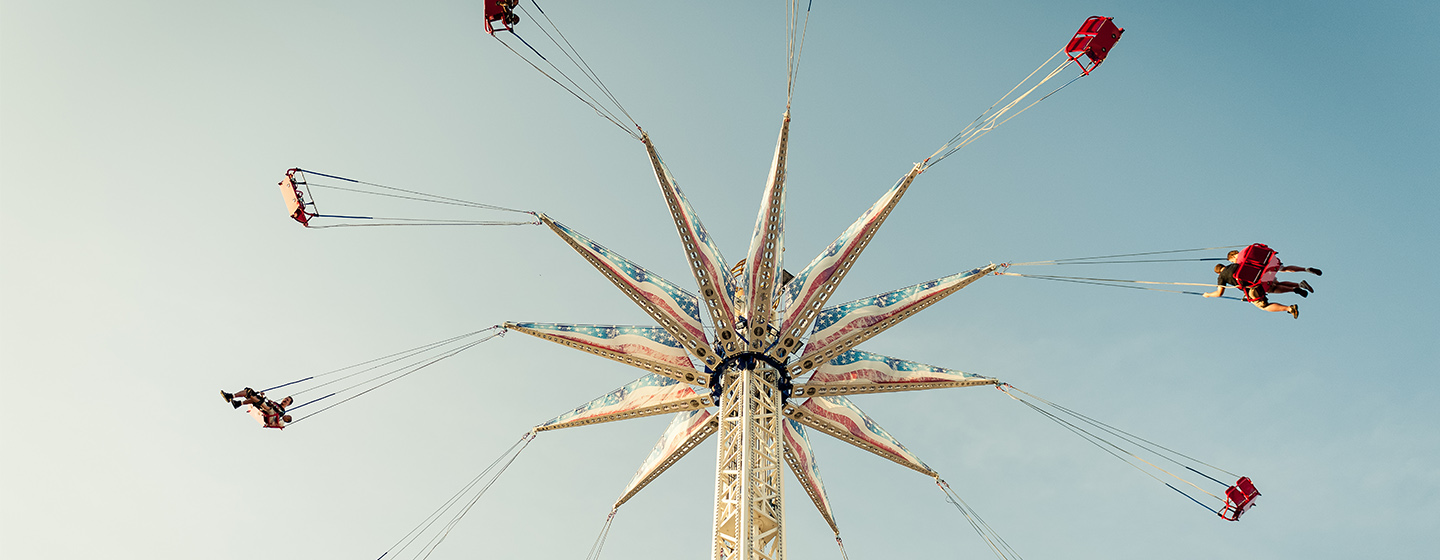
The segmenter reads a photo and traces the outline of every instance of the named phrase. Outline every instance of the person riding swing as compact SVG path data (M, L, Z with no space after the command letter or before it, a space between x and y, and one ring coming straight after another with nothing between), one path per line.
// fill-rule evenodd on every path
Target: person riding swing
M1218 276L1216 290L1201 295L1205 297L1221 297L1227 285L1234 285L1246 295L1245 300L1254 303L1258 309L1273 312L1287 312L1298 319L1298 304L1286 305L1268 302L1267 294L1293 292L1305 298L1315 290L1305 280L1298 283L1275 280L1275 274L1279 272L1307 272L1320 276L1320 269L1285 265L1279 261L1277 253L1265 245L1257 243L1238 251L1231 250L1226 256L1231 265L1217 264L1214 269Z

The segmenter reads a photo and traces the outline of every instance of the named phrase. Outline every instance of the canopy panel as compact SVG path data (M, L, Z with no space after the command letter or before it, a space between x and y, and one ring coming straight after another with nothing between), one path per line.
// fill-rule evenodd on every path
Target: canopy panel
M806 382L796 384L793 394L799 396L820 396L886 392L999 384L998 380L974 374L881 355L861 350L852 350L842 354L819 368Z
M798 349L805 332L860 254L868 244L913 181L924 169L918 163L834 241L788 284L780 300L782 315L780 343L772 350L772 356L778 359L786 359Z
M713 404L708 388L688 386L667 377L655 374L649 374L544 423L536 427L535 431L542 431L608 422L689 410L702 409Z
M674 418L613 507L618 508L701 443L718 430L718 422L708 410L701 409L677 413Z
M658 327L615 325L587 325L540 323L505 323L505 328L514 330L630 365L686 383L704 385L708 383L708 375L696 370L689 356L677 340L663 329Z
M829 361L852 348L995 270L994 264L874 296L864 298L822 310L816 318L815 329L804 352L791 374L797 376Z
M728 266L695 212L684 196L675 180L650 140L648 134L643 134L642 140L646 146L658 181L685 249L687 258L704 302L712 317L712 322L716 325L719 342L727 348L738 342L736 321L739 311L734 308L735 287L733 278L728 272Z
M844 396L810 398L798 406L788 406L784 413L790 418L846 442L866 450L911 469L932 476L937 474Z
M783 424L786 444L785 453L785 460L810 498L833 531L838 535L839 531L818 470L818 463L814 457L813 450L802 424L788 417Z
M698 299L674 284L541 213L540 219L578 252L661 325L666 331L682 343L689 352L713 369L719 365L719 359L710 348L702 327Z
M784 193L790 119L788 111L785 115L749 249L743 274L745 297L745 316L748 320L746 336L751 351L759 351L768 347L773 337L769 327L774 314L774 308L780 287L779 276L782 268L785 191Z

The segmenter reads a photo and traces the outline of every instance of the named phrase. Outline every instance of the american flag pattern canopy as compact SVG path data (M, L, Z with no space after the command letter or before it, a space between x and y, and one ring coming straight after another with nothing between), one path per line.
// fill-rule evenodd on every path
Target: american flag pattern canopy
M672 421L614 505L617 508L627 501L681 458L692 450L717 430L716 422L708 410L693 410L676 414Z
M781 285L789 114L785 115L745 264L736 279L648 137L641 134L701 294L700 298L541 213L540 219L660 324L656 327L510 322L507 327L646 370L648 375L536 427L540 431L674 412L675 417L614 506L622 505L718 429L718 420L707 408L715 405L707 383L726 355L746 350L768 354L796 381L790 402L784 406L783 453L790 468L831 528L839 532L807 433L808 427L932 477L937 474L843 395L850 394L994 384L999 381L982 376L858 350L854 347L995 270L994 264L828 308L823 306L926 163L917 164L839 236L786 287ZM699 310L702 299L718 336L730 331L733 340L708 336Z
M671 282L655 274L541 213L540 219L585 258L657 321L668 332L686 346L687 350L711 367L718 366L719 360L710 349L701 322L698 299Z
M685 410L701 409L712 404L708 388L689 386L660 375L650 374L597 398L536 427L535 431L541 431L655 415Z
M800 340L820 309L825 305L835 286L840 282L894 207L924 167L917 164L837 238L787 285L779 303L782 310L780 346L774 356L785 358L797 348Z
M769 345L769 325L774 314L774 306L780 290L779 276L782 270L784 243L786 165L790 116L786 112L758 214L743 274L743 283L746 295L745 314L748 320L746 336L751 350L760 350Z
M845 397L819 397L808 399L788 415L804 424L902 465L930 476L937 476L934 471Z
M810 498L835 533L839 532L818 468L818 463L803 425L788 417L783 424L786 444L786 461Z
M815 322L815 328L796 369L792 369L792 376L813 369L847 351L923 309L990 273L995 267L991 265L984 268L979 268L828 308L820 312Z
M700 290L701 298L711 313L712 323L717 326L719 342L725 344L738 341L736 322L740 311L734 307L736 289L728 265L666 166L646 134L641 137L648 151L661 189L681 239L687 258Z
M708 380L707 376L696 370L688 354L676 339L661 328L653 327L618 325L582 325L547 323L506 323L504 327L644 369L682 382L704 385Z
M808 380L795 385L793 396L825 396L866 393L873 393L998 384L998 380L976 374L943 368L859 350L852 350L842 354L819 368Z

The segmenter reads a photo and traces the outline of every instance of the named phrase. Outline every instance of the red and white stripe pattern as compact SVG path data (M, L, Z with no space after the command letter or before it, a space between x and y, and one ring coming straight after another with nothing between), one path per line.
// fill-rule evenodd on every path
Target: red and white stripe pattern
M850 350L822 366L808 379L807 384L839 385L882 385L905 384L960 383L989 379L983 376L886 356L860 350Z
M786 288L779 303L782 314L781 335L797 342L803 333L833 291L826 289L832 278L839 274L843 274L848 263L853 264L854 259L866 247L868 239L880 226L921 169L917 167L903 177L799 273Z
M808 399L789 415L804 424L902 465L933 477L936 473L845 397L817 397Z
M650 374L636 380L601 397L595 399L536 427L536 431L541 431L620 420L686 410L700 409L712 404L708 389L692 387L663 376Z
M794 473L820 512L835 533L839 534L838 528L833 518L833 513L818 470L818 463L815 458L810 442L802 424L788 418L784 421L784 437L789 451L794 460L790 464Z
M638 304L694 355L712 367L719 365L719 360L711 350L700 320L698 299L669 281L595 242L572 229L541 214L540 219L575 249Z
M704 409L682 412L677 414L625 489L615 506L621 505L685 454L714 432L714 427L710 422L712 415L709 411Z

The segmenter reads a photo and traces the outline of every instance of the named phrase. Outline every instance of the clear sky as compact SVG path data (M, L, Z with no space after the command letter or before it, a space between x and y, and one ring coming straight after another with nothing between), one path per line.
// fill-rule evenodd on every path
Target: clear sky
M1 0L0 13L0 427L0 555L9 558L375 558L531 427L637 377L638 370L515 333L283 431L265 430L213 399L217 390L267 386L505 321L648 324L652 321L545 228L392 228L307 230L285 217L275 183L294 166L548 214L680 284L692 284L643 148L482 33L479 1L127 2ZM1108 14L1128 31L1103 67L922 175L834 298L839 303L987 263L1268 242L1287 263L1324 269L1308 299L1298 320L1231 301L1000 277L986 278L868 343L868 350L992 376L1254 479L1265 496L1241 523L1225 522L990 388L862 396L854 400L938 472L1026 558L1413 558L1433 555L1440 518L1440 423L1435 289L1440 138L1436 62L1440 9L1430 2L837 2L816 0L792 112L787 268L799 269L899 178L1065 42L1087 15ZM544 7L654 140L729 261L745 252L786 98L783 3L558 1ZM541 434L432 557L581 558L668 419L659 417ZM831 439L813 438L849 558L986 558L988 551L929 479ZM619 511L604 552L610 558L703 557L709 553L714 457L709 441ZM838 558L829 530L792 479L787 481L789 552L794 558ZM1211 282L1209 263L1108 268L1118 278Z

